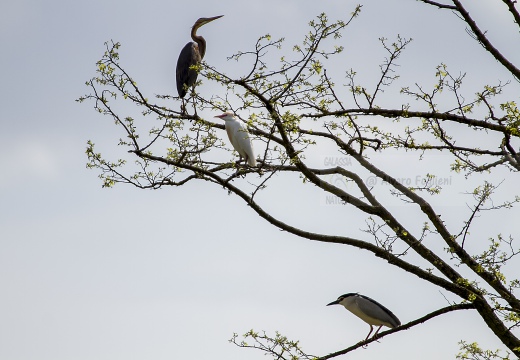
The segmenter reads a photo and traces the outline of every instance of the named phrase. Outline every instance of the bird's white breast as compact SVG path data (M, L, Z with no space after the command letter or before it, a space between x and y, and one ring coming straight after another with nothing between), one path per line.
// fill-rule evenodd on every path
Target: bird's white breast
M391 324L385 321L382 321L379 319L374 318L368 315L366 309L364 312L360 306L360 301L366 301L366 300L355 296L351 296L342 300L341 303L345 308L361 319L367 323L371 325L377 325L375 326L383 325L391 327Z
M225 126L230 140L232 144L235 149L241 156L246 157L246 151L243 146L246 145L246 142L249 143L249 139L248 135L247 130L244 125L240 122L235 120L226 120Z

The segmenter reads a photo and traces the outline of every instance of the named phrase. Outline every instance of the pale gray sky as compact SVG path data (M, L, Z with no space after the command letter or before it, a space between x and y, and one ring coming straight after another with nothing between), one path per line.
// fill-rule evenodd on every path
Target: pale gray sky
M122 185L103 190L96 172L85 169L87 139L107 148L120 137L111 120L97 115L90 104L78 104L73 101L89 90L83 83L95 74L95 63L105 50L103 43L111 39L122 43L121 62L147 94L175 94L174 69L178 54L189 38L189 28L199 16L226 15L199 31L209 43L205 61L228 73L238 75L243 68L225 58L239 50L250 50L258 37L269 32L274 38L285 37L287 52L304 37L308 22L323 11L333 20L347 19L357 3L350 1L200 1L195 3L170 1L112 1L18 0L3 4L0 11L1 77L0 139L3 149L0 159L0 358L13 360L150 359L205 358L224 359L265 358L258 352L240 350L227 342L234 332L243 333L252 328L274 334L275 329L293 339L300 339L303 349L317 356L340 350L364 338L369 326L343 309L324 306L341 294L356 291L374 298L390 308L404 323L447 304L440 291L360 250L305 241L275 229L253 213L242 201L213 186L201 182L177 189L145 191ZM394 39L397 34L415 39L400 61L402 77L397 86L434 83L435 66L444 61L454 73L467 72L467 98L485 84L508 79L508 75L464 31L465 25L454 15L411 0L384 1L364 1L360 17L344 32L344 62L337 65L338 74L353 67L365 81L375 78L384 52L378 44L379 36ZM355 352L349 358L437 359L451 357L457 352L457 340L478 341L489 347L498 346L480 319L467 311L439 318ZM293 187L294 179L282 179L267 193L273 199L270 209L284 221L312 231L360 236L364 217L350 207L322 205L319 191L311 187ZM519 63L518 34L507 25L512 19L499 1L485 8L480 5L471 10L504 52ZM433 166L443 176L456 176L446 192L453 195L433 203L442 207L444 220L459 227L466 201L461 195L466 184L476 184L485 177L474 177L468 182L443 168ZM477 229L485 239L499 231L506 235L513 232L519 213L515 208L485 219ZM506 179L501 187L505 194L518 184L518 175L503 171L493 176L495 181ZM426 162L421 169L402 166L403 179L421 176L433 167ZM330 154L326 148L312 160L318 162ZM375 160L396 167L393 157ZM511 84L510 90L518 102L518 84ZM214 88L209 85L200 90L209 95ZM404 222L414 224L413 211ZM485 226L500 221L499 227Z

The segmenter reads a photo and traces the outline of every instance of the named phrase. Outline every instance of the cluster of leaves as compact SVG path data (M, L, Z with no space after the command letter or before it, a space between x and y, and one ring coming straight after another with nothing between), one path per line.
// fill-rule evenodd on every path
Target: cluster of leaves
M511 360L508 352L505 356L501 356L501 351L499 350L491 351L493 350L485 350L481 348L476 342L470 343L463 341L459 342L461 350L456 356L456 359L465 360Z
M235 333L229 342L241 348L247 348L259 350L276 359L289 360L316 360L319 358L304 353L299 344L299 341L293 341L282 335L278 331L273 338L264 332L260 333L253 330L250 330L242 336L243 340L239 340L239 335Z

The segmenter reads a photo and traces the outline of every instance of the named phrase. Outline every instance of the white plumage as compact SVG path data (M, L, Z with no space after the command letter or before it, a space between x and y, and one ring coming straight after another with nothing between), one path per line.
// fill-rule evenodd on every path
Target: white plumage
M242 122L236 119L232 113L226 112L221 115L215 116L225 121L225 127L230 141L234 149L239 153L240 157L245 159L248 164L253 167L257 165L256 160L254 153L253 146L250 136L246 127Z

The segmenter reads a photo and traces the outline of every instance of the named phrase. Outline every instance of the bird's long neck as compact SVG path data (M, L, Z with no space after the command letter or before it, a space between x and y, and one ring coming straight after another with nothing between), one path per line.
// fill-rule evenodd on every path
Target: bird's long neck
M205 39L201 36L199 36L196 34L197 28L192 28L191 34L191 38L198 44L199 52L202 60L203 56L204 57L206 49L206 43Z

